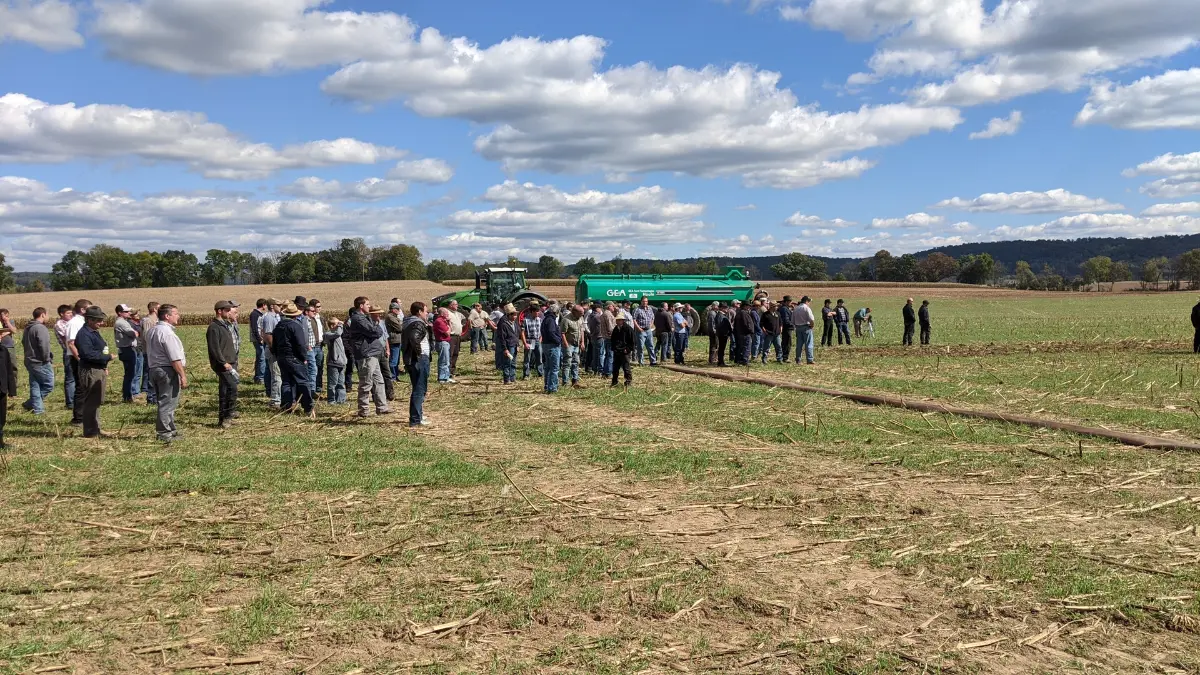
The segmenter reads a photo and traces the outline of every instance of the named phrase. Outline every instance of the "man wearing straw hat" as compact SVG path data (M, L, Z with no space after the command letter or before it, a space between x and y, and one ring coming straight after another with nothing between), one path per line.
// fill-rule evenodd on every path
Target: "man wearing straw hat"
M304 323L304 312L294 303L285 303L281 313L283 319L273 330L273 349L282 379L281 385L281 408L286 411L293 411L297 402L308 416L314 416L312 393L309 384L309 372L308 359L311 352L309 348Z

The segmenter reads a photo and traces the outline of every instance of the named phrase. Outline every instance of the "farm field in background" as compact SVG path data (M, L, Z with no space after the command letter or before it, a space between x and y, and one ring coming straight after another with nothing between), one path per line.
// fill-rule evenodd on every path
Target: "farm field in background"
M587 377L583 388L545 397L537 380L501 389L488 353L462 356L459 386L431 385L428 429L410 433L404 413L358 423L349 408L319 405L317 422L268 413L260 389L244 380L240 423L228 432L216 428L216 381L207 368L201 327L182 328L193 378L178 419L186 438L166 448L154 441L151 407L107 404L101 414L109 439L80 439L55 388L46 418L33 419L10 400L0 531L0 673L66 666L65 673L194 670L256 673L517 672L797 672L858 673L1197 672L1200 660L1200 455L1130 448L1097 438L956 417L866 406L816 395L638 367L628 392ZM817 352L817 366L755 366L751 373L787 381L924 399L1200 441L1200 358L1191 354L1190 294L1033 294L1009 290L831 288L828 297L875 309L877 338ZM908 294L933 301L934 347L900 348L900 307ZM386 301L401 285L345 284L345 298L315 284L261 293L317 295L334 309L361 292ZM826 289L771 288L772 297L809 293L819 306ZM706 364L706 339L693 339L688 365ZM186 288L198 313L221 297ZM405 410L409 387L401 380L395 410ZM121 367L113 365L109 393L117 391Z

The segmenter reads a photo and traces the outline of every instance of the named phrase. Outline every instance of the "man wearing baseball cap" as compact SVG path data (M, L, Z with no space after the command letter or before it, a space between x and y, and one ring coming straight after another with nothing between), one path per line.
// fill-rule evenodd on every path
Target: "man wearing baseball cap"
M114 323L114 338L118 353L118 357L124 369L121 392L123 402L130 403L136 395L140 394L140 384L141 378L142 360L136 349L139 332L130 319L133 308L126 304L118 304L115 309L116 319Z
M684 307L682 303L674 303L672 321L674 330L673 341L674 363L681 365L685 363L684 358L684 354L686 350L689 324L689 320L684 312Z
M229 428L238 414L236 410L238 387L240 378L237 370L240 347L240 335L237 325L239 303L231 300L221 300L214 305L215 317L209 324L206 334L206 341L210 366L217 375L219 383L218 425L222 428Z

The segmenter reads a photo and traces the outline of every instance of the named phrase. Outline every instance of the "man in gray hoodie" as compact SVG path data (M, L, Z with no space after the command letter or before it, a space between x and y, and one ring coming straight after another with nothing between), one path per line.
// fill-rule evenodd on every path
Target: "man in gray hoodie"
M347 403L347 393L345 385L345 370L348 360L343 339L344 328L342 323L336 316L329 319L328 328L323 335L326 358L326 370L327 400L330 404L343 405Z
M22 406L36 416L45 413L45 400L52 391L54 379L53 362L49 332L45 324L47 317L47 310L41 306L33 310L32 319L24 330L22 341L25 368L28 372L30 397Z

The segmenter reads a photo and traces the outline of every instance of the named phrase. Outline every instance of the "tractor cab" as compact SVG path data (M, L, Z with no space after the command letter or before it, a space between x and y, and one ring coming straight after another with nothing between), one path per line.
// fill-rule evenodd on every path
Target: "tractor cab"
M526 288L526 268L488 268L483 271L482 275L477 276L477 286L481 291L481 297L485 297L490 305L500 304L515 296L520 291Z

